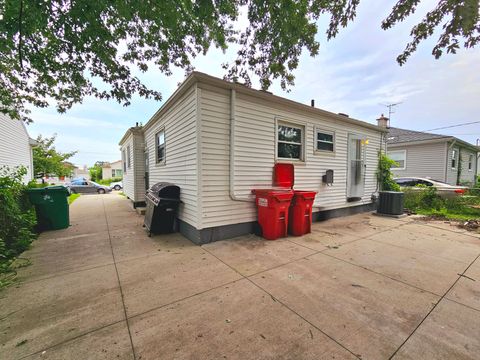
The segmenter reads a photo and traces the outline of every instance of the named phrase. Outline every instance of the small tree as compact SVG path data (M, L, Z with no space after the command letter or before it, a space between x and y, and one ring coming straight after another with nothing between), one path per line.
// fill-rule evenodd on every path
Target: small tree
M393 174L391 171L391 167L399 165L395 161L389 158L384 152L380 151L379 156L378 166L376 174L378 183L380 187L380 191L400 191L400 187L393 179Z
M36 178L42 178L48 175L54 175L59 177L64 176L70 176L73 169L73 165L65 161L77 153L77 151L62 153L55 149L54 144L56 137L55 133L51 138L46 137L44 138L40 134L36 140L38 145L33 148L33 160L34 174Z
M89 168L90 177L92 181L98 181L102 179L102 168L97 162L94 166Z

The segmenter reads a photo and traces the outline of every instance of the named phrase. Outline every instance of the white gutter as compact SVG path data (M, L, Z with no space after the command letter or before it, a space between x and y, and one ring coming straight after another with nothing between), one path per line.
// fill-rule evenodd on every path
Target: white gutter
M235 115L236 107L236 90L232 88L230 91L230 142L229 175L229 194L231 199L235 201L254 202L255 200L251 198L247 197L238 197L235 193L235 127L236 113Z

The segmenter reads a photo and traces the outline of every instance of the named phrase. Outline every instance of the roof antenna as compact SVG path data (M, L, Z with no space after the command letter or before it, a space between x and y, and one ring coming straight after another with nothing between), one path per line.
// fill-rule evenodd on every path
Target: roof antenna
M379 104L388 108L388 118L390 122L391 120L391 115L396 112L393 110L395 106L402 104L402 102L398 102L400 103L381 104Z

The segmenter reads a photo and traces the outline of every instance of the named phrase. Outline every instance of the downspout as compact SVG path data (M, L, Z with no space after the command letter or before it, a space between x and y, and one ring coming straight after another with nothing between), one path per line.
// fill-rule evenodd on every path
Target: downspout
M230 95L230 142L229 175L229 193L231 200L237 201L250 202L254 202L254 199L246 197L242 198L237 196L235 193L235 124L236 118L235 114L236 106L236 90L231 88Z

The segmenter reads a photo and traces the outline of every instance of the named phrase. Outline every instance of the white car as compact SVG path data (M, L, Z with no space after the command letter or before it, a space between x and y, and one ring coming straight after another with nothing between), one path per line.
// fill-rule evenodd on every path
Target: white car
M423 188L417 185L423 185L427 187L436 187L438 195L444 198L452 198L458 196L464 195L469 187L463 186L455 186L439 181L426 178L414 177L403 177L401 178L395 178L394 181L402 187L421 190Z
M112 182L110 185L110 189L113 190L117 190L117 191L122 189L123 187L122 181L118 181L120 182Z

